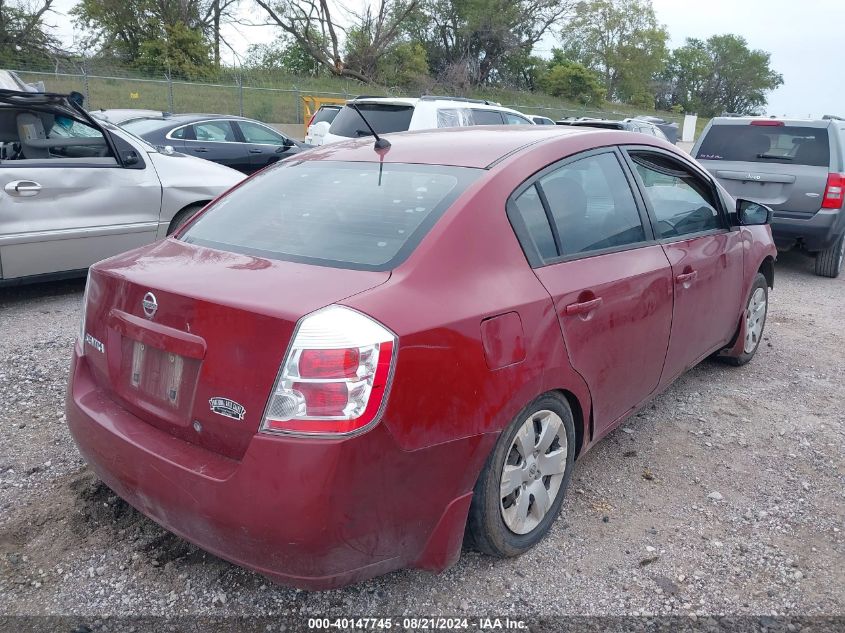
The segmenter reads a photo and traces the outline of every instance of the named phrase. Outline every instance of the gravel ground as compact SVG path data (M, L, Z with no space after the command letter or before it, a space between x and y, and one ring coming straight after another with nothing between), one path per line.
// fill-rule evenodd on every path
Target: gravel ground
M810 260L788 253L779 261L765 341L753 363L739 370L708 361L695 368L578 462L562 515L539 547L517 559L499 561L466 550L457 566L438 576L418 571L401 571L351 588L314 594L278 587L258 575L218 560L157 527L97 482L81 460L65 426L62 411L68 361L77 326L82 281L0 290L0 429L0 614L179 615L439 614L732 614L841 615L845 610L845 337L841 323L845 309L845 276L837 281L812 276Z

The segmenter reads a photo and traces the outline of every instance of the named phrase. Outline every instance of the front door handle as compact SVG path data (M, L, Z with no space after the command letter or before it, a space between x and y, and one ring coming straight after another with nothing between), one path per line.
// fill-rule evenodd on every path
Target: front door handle
M697 271L693 271L681 274L680 274L675 277L676 283L684 285L689 284L693 282L697 279L698 273Z
M570 304L565 307L564 311L566 316L582 315L587 314L599 308L603 301L601 297L598 297L591 300Z
M259 154L263 153L262 150L258 149L250 149L249 152L251 154Z
M43 187L40 184L36 182L28 180L15 180L5 185L4 190L7 194L18 197L29 197L38 195Z

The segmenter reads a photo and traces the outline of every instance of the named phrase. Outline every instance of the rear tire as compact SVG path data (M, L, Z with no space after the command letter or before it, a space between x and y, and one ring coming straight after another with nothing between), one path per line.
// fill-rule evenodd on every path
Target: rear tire
M819 276L831 278L837 278L841 272L845 258L845 234L843 234L833 245L824 251L819 252L816 257L815 264L815 274Z
M575 449L574 421L569 404L562 396L547 394L536 399L523 409L501 435L476 484L468 518L467 535L478 550L491 556L508 557L520 555L535 545L546 535L559 512L572 474Z
M196 213L205 206L205 202L197 204L191 205L179 211L172 219L168 229L167 235L170 235L180 228Z

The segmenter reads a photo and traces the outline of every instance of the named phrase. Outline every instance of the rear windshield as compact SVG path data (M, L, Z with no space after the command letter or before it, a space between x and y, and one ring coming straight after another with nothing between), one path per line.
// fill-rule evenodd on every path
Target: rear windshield
M699 160L732 161L761 163L796 164L828 167L830 158L827 128L820 128L796 126L758 125L714 125L706 135L696 156Z
M339 112L339 108L327 108L323 107L318 110L314 116L312 124L323 122L327 122L331 123L335 118Z
M369 104L363 103L358 105L359 109L369 123L378 134L384 133L408 131L414 108L410 105L376 104ZM329 130L331 134L352 138L370 135L369 129L360 116L354 109L345 105L338 113L334 119Z
M280 163L249 180L208 209L180 238L186 242L234 252L276 259L363 270L390 270L406 258L449 206L483 170L444 166L316 161L293 161Z

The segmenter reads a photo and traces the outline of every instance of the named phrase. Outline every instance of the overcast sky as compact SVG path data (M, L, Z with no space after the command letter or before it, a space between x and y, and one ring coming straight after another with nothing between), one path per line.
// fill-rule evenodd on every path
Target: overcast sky
M671 38L670 47L681 46L687 37L706 38L715 34L735 33L746 37L750 47L771 52L772 67L784 76L784 85L769 95L769 114L796 116L831 114L845 115L845 82L840 79L845 21L845 1L840 0L690 0L652 0L658 20L667 26ZM270 42L274 36L271 28L229 27L226 36L242 55L250 43ZM69 44L73 39L73 30L67 17L58 14L50 20L60 36ZM55 5L60 13L66 11L75 4L74 0L57 0ZM546 39L537 52L545 57L554 41Z

